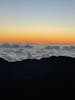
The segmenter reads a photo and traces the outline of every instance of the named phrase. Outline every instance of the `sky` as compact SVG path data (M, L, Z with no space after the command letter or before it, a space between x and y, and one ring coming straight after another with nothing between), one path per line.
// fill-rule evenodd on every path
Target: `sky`
M0 0L0 42L10 42L31 43L74 43L75 45L75 0Z

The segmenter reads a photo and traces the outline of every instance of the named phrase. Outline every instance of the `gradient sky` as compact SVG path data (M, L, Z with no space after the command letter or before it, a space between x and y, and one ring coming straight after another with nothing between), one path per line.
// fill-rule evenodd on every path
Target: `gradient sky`
M75 0L0 0L0 42L30 42L47 43L75 43Z

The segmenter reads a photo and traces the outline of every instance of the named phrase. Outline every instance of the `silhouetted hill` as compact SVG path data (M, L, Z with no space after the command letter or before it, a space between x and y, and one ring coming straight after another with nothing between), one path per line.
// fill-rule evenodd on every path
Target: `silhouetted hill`
M10 95L8 94L14 95L12 94L21 95L29 95L27 96L34 95L56 95L60 96L64 95L74 95L75 83L75 60L74 58L59 56L61 57L56 57L44 58L40 60L26 60L15 62L8 62L1 58L0 59L0 95L3 94Z

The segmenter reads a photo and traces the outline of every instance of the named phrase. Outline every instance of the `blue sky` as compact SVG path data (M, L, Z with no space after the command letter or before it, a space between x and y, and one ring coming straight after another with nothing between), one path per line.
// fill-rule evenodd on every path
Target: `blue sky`
M13 37L14 38L18 37L18 33L19 35L19 39L25 37L24 40L27 39L29 39L29 36L32 37L33 40L36 40L38 36L38 40L43 41L44 41L44 38L46 38L45 41L51 38L52 42L53 41L56 41L54 40L52 40L54 36L54 39L56 38L57 42L58 41L58 37L57 39L56 36L62 37L60 38L60 41L63 36L63 39L66 38L64 39L68 38L68 40L64 40L64 41L68 41L73 39L73 43L75 40L75 0L0 0L0 38L1 36L0 40L4 40L3 32L5 34L9 37L9 41L10 40L10 36L11 38ZM43 40L42 38L43 35ZM11 36L12 35L12 37Z
M28 21L28 26L30 21L30 24L33 23L33 25L38 25L38 23L42 24L46 23L44 24L50 25L50 26L55 24L55 25L59 26L57 25L62 26L72 26L74 25L75 27L75 0L0 0L0 19L6 21L6 24L8 20L11 21L12 21L13 18L15 22L16 20L16 24L18 22L20 22L24 25L26 24L22 23L22 22L27 21Z

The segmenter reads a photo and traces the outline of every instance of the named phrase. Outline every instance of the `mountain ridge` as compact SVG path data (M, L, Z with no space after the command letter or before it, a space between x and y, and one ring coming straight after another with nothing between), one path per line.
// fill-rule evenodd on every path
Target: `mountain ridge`
M75 88L75 58L61 56L59 57L52 56L54 57L46 58L44 58L40 60L26 60L15 62L9 62L7 61L2 58L0 58L0 96L1 94L14 95L12 94L16 95L33 96L47 95L51 96L49 95L66 96L64 95L70 96L75 94L75 92L73 92Z
M24 59L20 61L10 62L7 60L1 57L0 58L0 63L2 61L10 63L22 62L31 61L38 61L36 62L47 60L56 59L60 59L58 60L63 59L67 60L66 59L68 60L75 59L74 57L66 56L52 56L50 57L38 59L33 58L35 59Z

